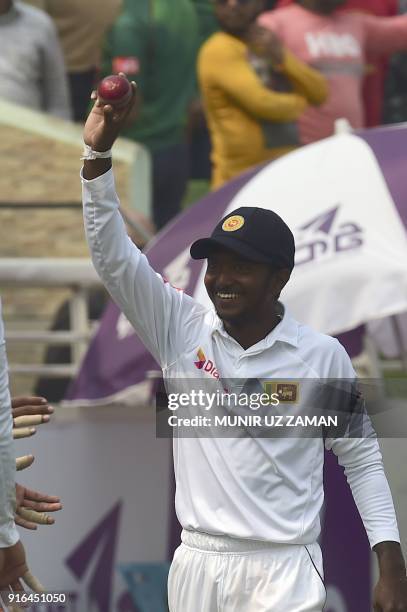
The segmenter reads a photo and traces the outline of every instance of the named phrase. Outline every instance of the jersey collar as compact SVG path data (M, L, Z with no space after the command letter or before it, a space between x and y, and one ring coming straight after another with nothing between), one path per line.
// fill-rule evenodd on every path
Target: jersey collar
M283 342L297 348L299 343L299 324L292 316L280 301L279 305L283 314L282 319L278 325L263 339L245 351L248 353L256 352L256 353L271 347L275 342ZM234 342L236 342L225 330L221 319L215 314L215 319L213 331L212 333L218 333Z

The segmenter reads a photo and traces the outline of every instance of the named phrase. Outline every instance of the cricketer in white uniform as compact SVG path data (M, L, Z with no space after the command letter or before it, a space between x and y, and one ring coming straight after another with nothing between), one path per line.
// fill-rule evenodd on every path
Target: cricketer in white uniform
M290 230L278 215L260 208L241 208L221 220L210 238L192 244L191 255L197 259L209 257L205 283L216 310L206 308L166 282L150 268L148 261L127 236L119 209L109 151L129 110L116 111L97 102L86 123L83 180L84 223L93 261L101 279L163 371L166 380L209 377L205 368L197 369L195 362L205 359L212 361L220 378L266 379L351 378L355 376L349 357L338 341L298 323L276 302L294 266L294 240ZM323 501L323 464L324 442L321 438L255 438L183 437L174 439L174 465L176 480L176 513L183 528L182 544L176 551L169 575L169 604L171 612L321 612L325 601L321 552L317 541L320 531L319 515ZM407 610L407 594L405 570L394 509L376 438L327 439L324 445L336 454L345 471L370 542L378 554L381 573L375 596L377 610Z

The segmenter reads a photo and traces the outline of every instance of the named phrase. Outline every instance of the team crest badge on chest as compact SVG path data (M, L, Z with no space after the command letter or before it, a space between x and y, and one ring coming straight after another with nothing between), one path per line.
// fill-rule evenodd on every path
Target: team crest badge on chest
M299 396L300 384L297 382L284 382L268 381L263 384L265 392L271 396L273 394L277 396L281 404L299 404Z

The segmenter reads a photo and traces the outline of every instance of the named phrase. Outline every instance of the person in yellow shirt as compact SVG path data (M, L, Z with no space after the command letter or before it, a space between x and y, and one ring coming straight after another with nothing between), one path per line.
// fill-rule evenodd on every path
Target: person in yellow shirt
M198 59L198 75L212 143L212 188L217 188L252 166L281 156L300 145L295 122L308 104L318 105L324 102L328 94L328 86L324 77L318 72L300 61L291 53L283 47L275 35L256 25L256 20L265 7L265 0L213 0L215 11L221 30L210 37L202 47Z

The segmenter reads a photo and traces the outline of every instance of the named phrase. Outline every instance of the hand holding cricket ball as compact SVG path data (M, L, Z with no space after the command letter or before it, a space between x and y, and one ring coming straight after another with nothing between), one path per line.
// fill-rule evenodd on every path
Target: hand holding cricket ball
M128 81L124 74L120 73L119 75L112 75L103 79L97 90L92 93L92 99L96 101L86 122L84 132L84 142L95 151L101 152L110 150L119 134L120 130L134 121L137 110L136 105L136 83Z

